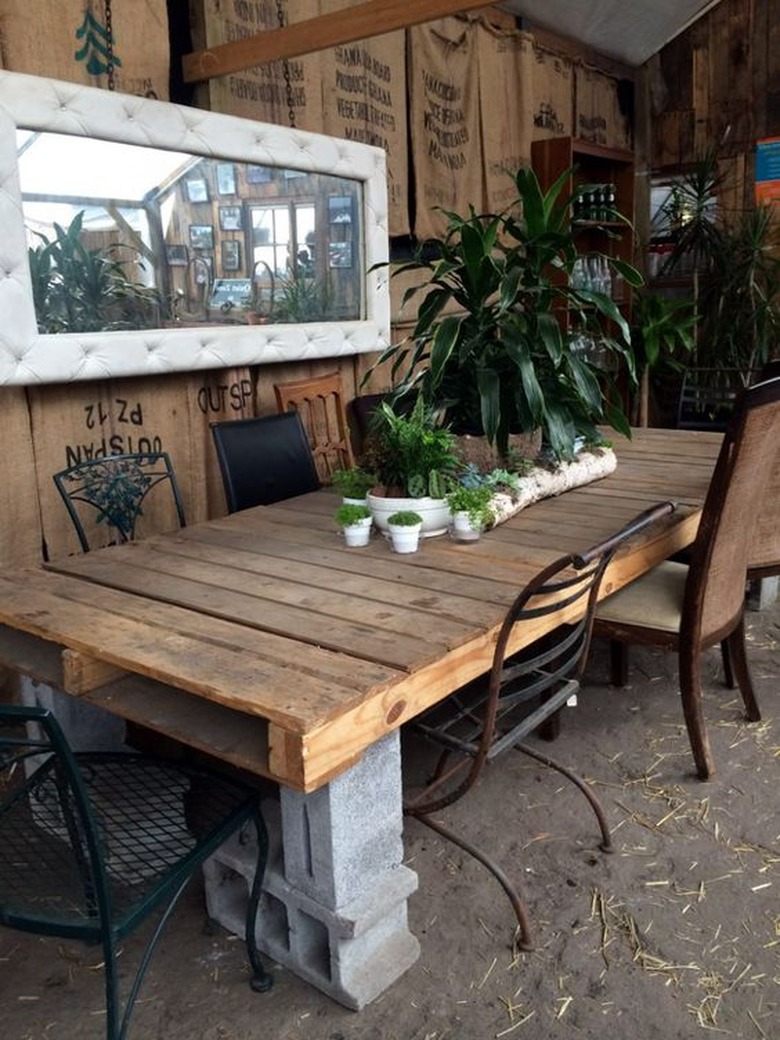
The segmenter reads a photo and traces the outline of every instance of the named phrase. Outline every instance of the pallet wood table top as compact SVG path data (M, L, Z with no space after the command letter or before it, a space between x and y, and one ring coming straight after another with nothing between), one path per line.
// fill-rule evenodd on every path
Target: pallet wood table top
M557 556L595 544L652 503L669 498L679 503L675 514L629 545L609 566L602 593L613 591L692 541L720 441L718 434L640 429L631 442L617 443L618 467L610 477L532 506L474 543L456 543L445 537L426 539L416 555L397 556L380 536L364 549L346 549L331 518L338 498L328 490L188 527L182 531L53 561L43 567L0 574L0 660L111 710L300 790L313 790L354 763L369 744L489 667L494 638L506 609L526 580ZM529 627L519 634L516 650L544 632ZM36 652L56 670L36 672Z

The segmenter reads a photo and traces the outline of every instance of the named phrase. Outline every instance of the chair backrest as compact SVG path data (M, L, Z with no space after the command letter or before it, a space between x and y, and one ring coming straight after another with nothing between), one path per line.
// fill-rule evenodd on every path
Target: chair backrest
M300 413L313 453L318 474L324 483L328 483L334 470L350 468L355 464L347 421L341 375L336 371L321 376L278 384L274 388L278 410L283 413L293 409Z
M144 515L149 530L165 530L178 523L179 528L186 525L185 516L181 495L169 455L164 452L119 454L86 461L64 469L53 475L54 482L65 504L75 528L82 550L87 552L90 547L87 526L94 533L96 524L105 524L123 542L135 539L138 520Z
M744 384L741 372L735 369L688 369L684 374L678 405L676 428L699 430L724 431L734 412L735 402Z
M211 426L224 486L228 508L231 513L259 505L267 505L316 490L320 485L310 446L299 415L294 412L215 423Z
M0 848L0 923L44 934L63 934L63 926L68 926L73 938L95 939L108 921L109 888L96 825L79 767L56 719L47 708L0 705ZM35 883L36 863L42 874ZM49 882L57 876L56 886L42 881L43 876Z
M761 497L754 535L750 543L748 560L749 574L751 578L759 578L780 575L780 456L776 461L773 470ZM780 359L766 363L761 373L760 382L780 377Z
M696 540L693 547L680 635L681 642L692 638L697 646L731 627L743 608L745 579L758 519L768 483L776 471L780 457L780 377L755 384L744 391L738 399L734 416L727 429L704 504Z
M456 757L448 768L437 769L435 779L412 805L412 811L434 812L459 798L474 783L485 763L512 747L563 706L576 691L586 663L597 601L604 572L619 547L630 537L675 510L672 502L662 502L644 511L613 535L582 553L562 556L543 569L525 586L508 609L497 637L488 683L478 680L414 721L414 729L467 758ZM535 625L541 634L533 640Z

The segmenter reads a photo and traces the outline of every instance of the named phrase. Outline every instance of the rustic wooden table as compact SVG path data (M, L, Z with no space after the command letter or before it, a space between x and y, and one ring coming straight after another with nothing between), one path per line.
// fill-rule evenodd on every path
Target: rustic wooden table
M348 1007L360 1008L394 982L419 956L419 943L408 929L406 903L418 884L415 872L403 863L400 727L406 720L490 667L495 636L507 607L530 576L563 552L586 549L659 500L674 499L677 512L629 542L605 575L603 592L618 588L692 541L721 436L704 433L644 430L617 446L618 467L611 476L526 509L475 543L456 543L445 536L425 540L418 554L397 556L380 536L365 549L347 549L332 520L337 498L330 490L247 511L134 544L104 549L0 576L0 663L279 784L279 840L263 881L266 894L257 940L268 954ZM235 879L252 877L251 851L220 848L205 875L210 915L240 935L246 897L234 894ZM513 651L545 632L547 620L519 632Z
M603 587L604 594L625 584L692 540L720 439L718 434L647 429L616 445L619 462L615 473L598 482L533 505L475 543L456 543L445 537L424 540L418 554L397 556L380 536L363 550L346 549L331 518L337 501L329 490L248 511L140 542L56 560L40 568L4 573L0 580L0 661L116 713L302 792L314 790L353 764L368 746L435 701L489 668L493 639L506 608L528 578L556 556L597 542L650 504L668 497L678 503L676 514L639 537L610 566ZM524 644L540 633L529 629L520 636Z

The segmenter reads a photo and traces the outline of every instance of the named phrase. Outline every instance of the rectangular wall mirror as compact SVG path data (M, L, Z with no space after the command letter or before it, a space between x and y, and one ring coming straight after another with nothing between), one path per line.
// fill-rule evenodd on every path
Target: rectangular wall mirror
M377 148L287 128L15 73L0 72L0 175L11 191L0 199L0 217L6 230L0 297L6 318L0 337L0 384L24 384L135 375L306 359L381 350L390 336L387 271L371 269L387 260L386 156Z

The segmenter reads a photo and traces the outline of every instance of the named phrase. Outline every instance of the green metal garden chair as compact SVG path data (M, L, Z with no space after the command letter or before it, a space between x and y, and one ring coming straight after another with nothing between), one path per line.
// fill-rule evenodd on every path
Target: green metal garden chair
M234 831L257 843L257 863L246 916L246 945L252 971L251 988L262 992L270 988L273 980L261 963L256 944L257 913L268 848L258 791L245 783L199 766L128 752L73 752L53 714L46 708L0 705L0 924L22 931L103 945L107 1040L123 1040L127 1034L131 1014L154 948L186 885L203 863ZM145 948L122 1009L117 964L119 944L154 911L162 911Z
M89 551L90 546L85 525L85 514L92 522L104 523L115 533L114 537L122 543L135 538L137 520L142 516L148 497L153 490L165 483L170 491L170 501L165 503L168 514L174 515L179 527L184 527L186 523L181 495L169 455L164 452L118 454L85 461L55 473L53 479L71 518L83 551Z

